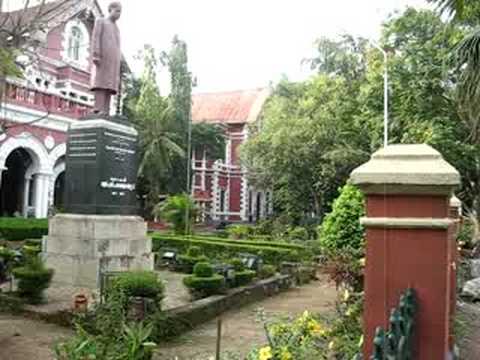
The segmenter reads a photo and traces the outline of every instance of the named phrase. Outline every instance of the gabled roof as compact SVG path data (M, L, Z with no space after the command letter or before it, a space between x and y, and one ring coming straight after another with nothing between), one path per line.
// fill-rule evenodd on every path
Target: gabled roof
M192 123L198 123L204 122L209 123L238 124L253 122L257 119L270 92L268 88L257 88L257 89L226 92L210 93L196 94L192 96L193 105L192 106Z
M20 28L32 24L32 22L39 24L48 28L52 28L57 26L76 15L80 12L88 9L92 11L95 17L102 16L101 8L99 6L96 0L57 0L53 1L47 1L43 4L30 7L10 12L6 12L0 13L0 23L5 30Z

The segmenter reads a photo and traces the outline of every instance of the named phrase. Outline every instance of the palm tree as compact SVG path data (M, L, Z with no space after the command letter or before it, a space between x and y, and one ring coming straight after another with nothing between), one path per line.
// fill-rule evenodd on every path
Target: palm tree
M460 80L458 88L459 112L461 116L471 129L471 140L477 143L480 139L480 28L477 28L459 42L453 54L457 68L461 71ZM446 13L456 21L472 25L479 20L476 19L480 13L480 6L478 0L428 0L429 2L437 4L442 13Z

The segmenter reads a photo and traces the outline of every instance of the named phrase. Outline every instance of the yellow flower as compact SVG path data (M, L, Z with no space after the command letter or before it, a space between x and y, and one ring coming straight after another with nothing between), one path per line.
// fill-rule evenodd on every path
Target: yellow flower
M328 345L328 349L331 350L333 350L335 346L335 343L333 339Z
M287 348L284 348L281 353L280 358L282 360L291 360L293 359L292 355L288 350Z
M348 316L348 317L352 315L354 312L354 311L351 307L349 308L348 308L346 312L346 316Z
M343 299L345 302L349 300L350 297L350 293L347 288L344 293Z
M359 264L362 266L365 266L366 262L366 260L367 259L363 258L359 260Z
M261 348L259 352L259 360L267 360L272 359L272 354L270 345L265 347Z

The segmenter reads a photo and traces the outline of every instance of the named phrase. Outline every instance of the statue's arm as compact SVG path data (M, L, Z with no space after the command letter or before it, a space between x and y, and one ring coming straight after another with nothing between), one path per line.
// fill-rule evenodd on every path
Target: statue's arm
M92 57L93 61L95 64L99 64L101 60L102 56L101 45L101 39L103 31L103 23L102 19L97 19L95 23L92 38Z

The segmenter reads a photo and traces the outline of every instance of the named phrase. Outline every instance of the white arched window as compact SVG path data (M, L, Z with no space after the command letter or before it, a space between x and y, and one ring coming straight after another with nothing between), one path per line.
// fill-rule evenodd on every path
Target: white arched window
M73 60L75 61L79 61L80 59L81 49L83 41L83 34L79 27L74 25L71 29L68 40L68 57Z
M88 30L83 22L78 19L74 19L66 23L64 32L62 45L63 45L62 57L64 61L82 69L87 69L89 64L89 48L90 38Z

